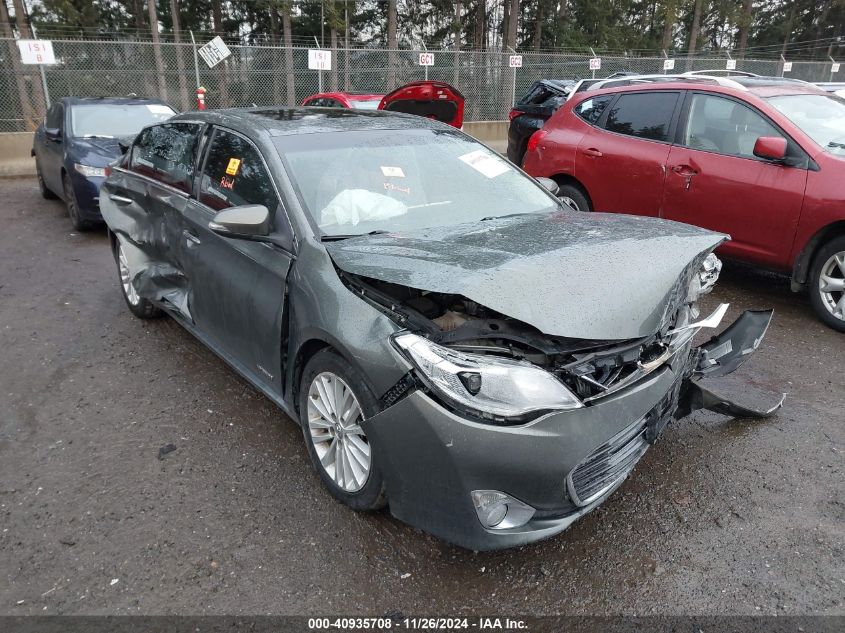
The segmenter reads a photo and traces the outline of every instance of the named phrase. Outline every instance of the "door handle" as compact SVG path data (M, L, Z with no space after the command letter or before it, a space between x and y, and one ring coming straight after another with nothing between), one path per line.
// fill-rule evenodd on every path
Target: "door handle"
M587 156L594 157L602 157L604 153L595 148L587 148L582 150L582 153Z
M671 168L673 172L679 175L685 179L684 191L686 191L690 189L693 176L698 174L697 170L693 169L690 165L682 164L684 165L676 165Z
M130 204L134 201L130 198L129 198L114 194L110 194L109 199L117 203L122 204Z
M672 167L672 171L682 176L689 177L696 175L698 172L690 166L685 164L683 165L676 165Z
M201 241L198 237L188 230L187 229L182 232L183 237L189 242L197 245L201 243Z

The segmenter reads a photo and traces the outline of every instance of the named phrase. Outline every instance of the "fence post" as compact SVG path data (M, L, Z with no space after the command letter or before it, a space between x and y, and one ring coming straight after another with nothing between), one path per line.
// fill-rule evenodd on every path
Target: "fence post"
M197 50L194 35L192 30L189 31L191 38L195 72L196 86L198 89L201 85L199 69Z

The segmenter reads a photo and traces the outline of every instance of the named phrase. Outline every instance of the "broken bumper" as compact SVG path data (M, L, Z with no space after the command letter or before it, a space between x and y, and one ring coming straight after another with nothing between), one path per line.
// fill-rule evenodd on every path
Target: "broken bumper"
M724 411L725 399L700 397L705 392L697 382L702 357L735 369L741 362L724 349L748 349L747 340L760 342L772 313L765 319L739 319L728 339L735 343L730 347L721 339L677 355L638 383L580 409L551 414L520 426L493 426L464 418L445 408L422 391L416 391L362 424L379 460L393 516L455 544L474 550L500 549L525 544L555 535L605 500L622 483L667 422L700 407ZM483 527L471 497L472 491L501 491L536 510L530 520L517 527L499 529ZM773 412L742 409L746 415L767 415Z

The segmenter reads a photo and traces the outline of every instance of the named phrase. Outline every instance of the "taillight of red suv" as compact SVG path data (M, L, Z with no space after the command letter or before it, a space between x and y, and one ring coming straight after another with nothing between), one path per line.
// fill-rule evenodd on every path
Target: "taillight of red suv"
M527 142L526 151L531 152L537 149L538 146L542 140L548 133L546 130L542 129L533 133Z
M508 115L509 121L511 121L516 118L524 114L526 114L525 113L516 109L512 109L509 113Z

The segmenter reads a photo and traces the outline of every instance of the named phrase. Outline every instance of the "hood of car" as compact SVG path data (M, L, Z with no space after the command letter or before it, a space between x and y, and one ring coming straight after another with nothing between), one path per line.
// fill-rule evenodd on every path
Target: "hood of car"
M352 274L432 292L461 295L488 308L528 324L549 335L586 339L619 340L651 335L665 325L686 297L688 284L705 256L728 237L724 235L675 222L614 214L564 212L513 216L465 224L404 232L362 236L325 244L338 269Z
M69 154L78 162L93 166L105 166L123 154L119 144L130 145L135 137L123 138L90 137L75 137L70 140Z

